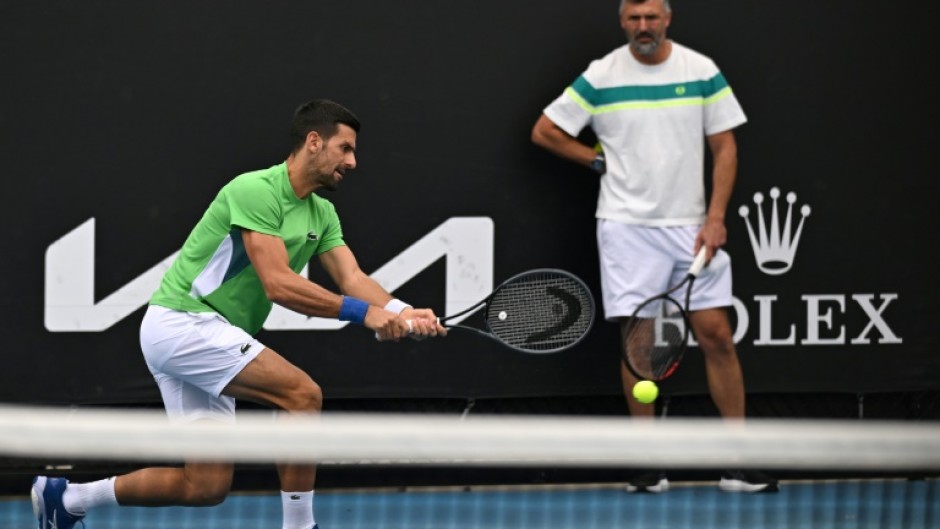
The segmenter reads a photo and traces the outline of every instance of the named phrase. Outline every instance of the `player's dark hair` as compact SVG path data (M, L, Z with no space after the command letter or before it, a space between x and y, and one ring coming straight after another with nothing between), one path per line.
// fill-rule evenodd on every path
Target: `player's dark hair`
M619 12L622 16L626 4L643 4L648 0L621 0L619 10ZM670 14L671 10L670 0L663 0L663 5L666 12Z
M360 129L360 123L358 119L351 111L339 104L329 100L321 99L314 99L297 107L293 117L290 132L292 147L292 152L296 152L303 146L307 136L311 131L316 131L325 141L337 132L339 124L347 125L358 133Z

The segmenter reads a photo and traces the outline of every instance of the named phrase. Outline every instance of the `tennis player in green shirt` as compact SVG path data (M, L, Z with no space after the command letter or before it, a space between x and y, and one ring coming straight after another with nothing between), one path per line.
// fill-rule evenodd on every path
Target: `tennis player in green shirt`
M291 125L292 150L286 161L270 168L242 174L224 186L191 233L150 301L140 332L141 346L148 366L158 384L169 417L175 421L234 420L236 398L268 405L290 414L317 414L322 408L322 391L309 375L254 338L275 303L309 316L335 318L365 326L383 341L446 335L431 309L416 309L392 296L359 268L354 254L345 243L335 206L315 193L321 189L335 189L356 165L355 149L360 122L347 108L327 100L313 100L297 108ZM59 477L36 476L32 489L34 509L41 529L70 529L93 507L104 505L165 506L169 505L206 506L221 503L231 488L234 466L230 463L189 462L179 468L148 468L91 483L76 484ZM313 507L316 466L306 464L279 464L284 529L316 529ZM333 293L299 274L314 255L342 292Z

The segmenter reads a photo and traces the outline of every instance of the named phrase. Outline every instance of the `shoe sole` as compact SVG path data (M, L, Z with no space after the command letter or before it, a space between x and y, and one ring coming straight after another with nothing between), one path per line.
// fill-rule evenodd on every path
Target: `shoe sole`
M641 493L645 492L650 493L662 493L669 490L669 484L667 480L663 479L654 485L644 486L626 485L625 490L630 493Z
M722 479L719 483L719 489L725 492L740 492L749 493L772 492L776 492L779 488L774 484L753 484L737 480Z
M39 527L42 528L46 527L45 508L43 494L48 478L40 476L34 482L31 489L31 498L34 515L39 523Z

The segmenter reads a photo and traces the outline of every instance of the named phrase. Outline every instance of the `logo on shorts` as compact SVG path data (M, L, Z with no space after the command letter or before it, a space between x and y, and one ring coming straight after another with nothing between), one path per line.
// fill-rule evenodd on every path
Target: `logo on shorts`
M240 351L243 354L247 353L251 346L251 343L245 343L245 344L241 346Z
M308 240L315 241L319 238L315 232L308 232L307 236Z
M753 200L757 214L757 234L748 216L750 211L747 205L742 205L739 209L739 215L745 220L754 255L760 270L769 275L782 275L792 267L805 219L811 212L810 206L804 204L800 209L801 218L795 232L792 234L793 214L793 206L797 199L796 193L791 192L786 195L787 207L786 217L781 227L778 205L780 190L776 187L772 187L769 194L772 201L769 228L766 223L762 205L765 196L759 192L754 195Z

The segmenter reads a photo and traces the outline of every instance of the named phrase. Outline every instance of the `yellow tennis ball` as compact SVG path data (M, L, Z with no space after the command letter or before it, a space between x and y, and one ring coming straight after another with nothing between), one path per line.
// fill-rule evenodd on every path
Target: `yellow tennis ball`
M632 393L636 400L641 403L652 403L657 398L659 390L657 385L653 381L647 380L643 380L636 383L633 388Z

